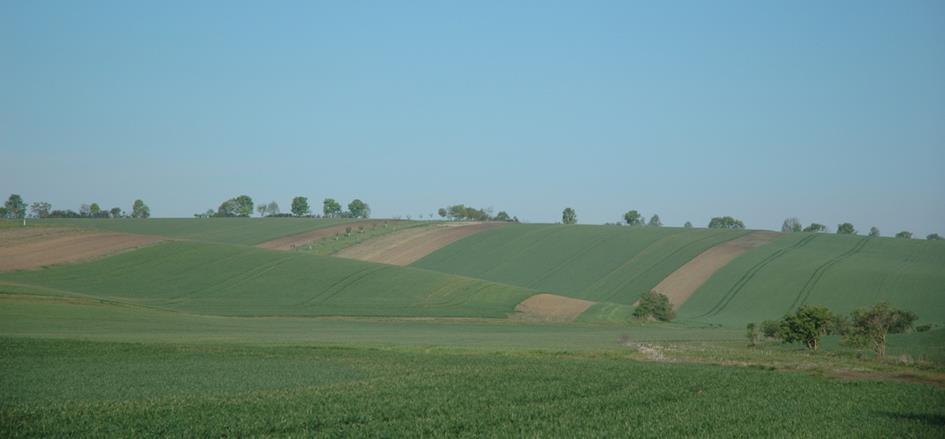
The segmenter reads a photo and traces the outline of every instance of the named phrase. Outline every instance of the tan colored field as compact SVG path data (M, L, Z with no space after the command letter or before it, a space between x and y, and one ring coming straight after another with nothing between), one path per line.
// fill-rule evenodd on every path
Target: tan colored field
M673 272L654 287L653 291L666 295L676 309L689 298L696 290L716 272L736 257L749 250L767 243L779 236L779 233L767 231L757 231L710 248Z
M596 303L591 301L543 293L532 296L523 301L516 306L514 318L529 320L560 321L573 321L591 306Z
M439 223L424 227L418 227L407 229L371 239L340 251L335 256L366 261L397 265L409 265L434 251L460 239L486 229L501 226L506 223L455 223Z
M12 228L0 230L0 271L9 271L36 268L51 265L92 259L153 243L165 239L160 237L128 234L91 232L59 228Z
M396 220L365 220L316 229L308 232L292 235L261 243L255 247L276 250L291 250L296 247L341 233L345 233L349 226L352 230L356 230L360 227L368 228L381 225L387 222L391 222Z

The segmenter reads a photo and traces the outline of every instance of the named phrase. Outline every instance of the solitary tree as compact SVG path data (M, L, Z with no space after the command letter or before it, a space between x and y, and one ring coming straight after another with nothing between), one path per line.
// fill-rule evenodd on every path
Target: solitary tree
M447 209L443 208L439 208L437 212L437 213L441 218L445 218L447 215Z
M646 319L651 318L662 321L670 321L676 316L672 306L669 301L668 297L662 294L653 291L649 291L642 294L637 306L633 312L634 317L641 319Z
M568 207L563 210L562 215L562 224L577 224L577 216L575 210L572 208Z
M47 202L33 202L30 207L30 213L32 217L37 218L45 218L49 216L51 208L51 204Z
M101 207L96 203L92 203L89 210L91 218L92 217L97 217L101 216Z
M293 215L298 216L304 216L310 214L310 209L307 198L302 196L298 196L293 198L291 207L291 211Z
M941 240L943 239L940 235L936 233L932 233L932 234L927 235L926 239L929 240Z
M650 219L648 225L650 226L657 227L661 227L662 223L659 216L655 213Z
M368 204L364 202L359 199L356 199L348 204L348 209L352 217L357 218L368 218L370 215L370 208Z
M816 223L812 223L802 231L807 232L812 232L817 233L826 231L826 226L821 224Z
M247 195L240 195L234 199L237 205L237 216L246 217L252 216L254 205L252 198Z
M9 218L18 219L26 218L26 204L20 195L16 194L11 194L8 199L4 204L5 216Z
M896 238L905 239L912 239L912 233L908 231L901 231L895 235Z
M140 198L134 201L132 208L132 218L150 218L150 209Z
M855 235L857 232L854 227L851 223L845 222L846 223L839 224L837 228L837 234L851 234Z
M693 226L691 222L690 221L686 221L683 227L686 228L692 228Z
M871 226L868 236L871 237L879 237L880 235L880 231L877 227L873 226L872 228Z
M798 232L802 232L802 226L799 220L795 217L791 217L784 220L781 231L787 233Z
M633 226L640 225L643 223L643 218L641 214L636 210L630 210L625 213L623 217L626 224Z
M110 211L110 216L113 218L118 218L122 217L122 213L120 208L118 207L113 207Z
M913 323L918 319L914 313L893 308L887 303L883 302L870 308L861 308L852 313L852 330L845 338L848 344L860 347L869 347L881 357L885 355L887 334L904 332L912 328Z
M803 342L808 349L816 351L818 347L820 338L827 333L832 318L832 314L827 308L816 306L804 305L799 308L796 313L785 316L781 322L779 334L782 340L786 343Z
M725 216L723 217L713 217L708 224L708 228L715 229L744 229L745 227L743 222L730 216Z
M323 202L323 213L325 217L332 218L339 216L341 213L341 204L335 200L331 198L326 198Z

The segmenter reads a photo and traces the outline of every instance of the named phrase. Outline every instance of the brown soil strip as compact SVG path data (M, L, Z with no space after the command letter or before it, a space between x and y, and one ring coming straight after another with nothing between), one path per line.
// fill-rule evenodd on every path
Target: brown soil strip
M361 243L341 250L335 256L366 261L405 266L410 264L435 251L460 239L486 229L502 226L506 223L458 223L440 223L428 226L411 228L367 240Z
M368 228L383 225L384 223L397 221L395 220L366 220L362 221L351 222L317 229L311 231L284 237L258 244L255 247L276 250L291 250L299 246L338 234L344 234L349 226L352 231L357 231L358 227Z
M753 248L766 244L781 234L767 231L757 231L736 239L719 244L707 250L673 272L654 287L653 291L666 295L674 307L678 308L682 304L705 282L717 271L726 265L736 257Z
M160 237L117 233L104 233L73 231L67 232L61 231L44 235L37 235L30 232L19 235L18 239L0 240L0 271L9 271L35 268L57 264L81 261L108 255L160 241L164 239ZM11 237L4 232L5 237Z
M562 321L573 321L591 306L596 303L591 301L573 298L550 294L542 293L530 297L517 305L515 309L516 314L512 317L527 320Z

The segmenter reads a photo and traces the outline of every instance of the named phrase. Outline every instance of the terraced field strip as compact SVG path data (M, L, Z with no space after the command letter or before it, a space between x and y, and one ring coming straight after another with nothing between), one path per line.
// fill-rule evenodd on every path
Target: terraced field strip
M28 228L18 229L0 229L0 272L28 269L92 259L139 247L162 240L160 237L117 233L100 233L67 229L45 228Z
M515 309L516 313L514 317L519 319L530 320L555 321L573 321L596 302L551 294L542 293L530 297L518 304Z
M832 267L858 253L864 248L871 238L867 237L860 240L848 251L829 260L823 264L817 267L802 287L794 301L788 310L790 312L805 303L809 297L811 292L816 286L826 272Z
M356 230L359 228L368 228L375 227L386 224L394 220L379 220L373 220L357 221L320 228L306 232L283 237L255 245L260 248L275 250L291 250L299 246L322 239L345 233L350 230Z
M717 245L702 253L675 271L654 287L653 291L666 295L670 299L670 303L677 308L683 303L703 284L717 271L726 265L736 257L749 250L767 243L779 236L777 232L759 231Z
M792 246L776 251L753 266L738 279L730 290L724 295L720 301L706 312L693 318L701 318L715 316L725 309L728 305L749 282L762 270L768 265L788 253L799 248L803 247L816 238L818 236L813 234L800 240Z
M362 243L340 250L335 256L351 259L403 266L408 265L441 248L456 241L484 230L498 227L508 224L497 222L475 223L441 223L424 227L411 228L368 240Z

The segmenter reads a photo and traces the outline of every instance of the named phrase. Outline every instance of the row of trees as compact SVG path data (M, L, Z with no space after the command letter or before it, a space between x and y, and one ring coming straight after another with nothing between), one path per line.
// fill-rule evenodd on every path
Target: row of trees
M827 226L817 223L812 223L805 228L795 216L784 220L781 231L786 233L801 232L807 232L822 233L827 232ZM845 222L837 225L836 234L856 235L858 232L853 224L848 222ZM897 233L894 236L901 239L913 239L913 233L905 230ZM881 237L880 230L874 226L868 231L868 236L873 237ZM938 233L933 233L926 236L927 240L942 240L943 238Z
M0 210L0 218L12 219L37 218L144 218L150 217L150 208L140 199L134 201L131 216L117 206L110 209L103 209L98 203L82 204L78 212L71 210L53 210L50 203L42 201L34 202L28 206L21 196L17 194L11 194Z
M491 208L481 209L477 209L473 207L462 204L458 204L438 209L437 214L442 218L455 221L492 221L519 222L518 218L511 216L505 211L501 211L493 216Z
M636 210L629 210L623 214L623 220L626 225L639 227L643 226L654 227L659 227L664 226L658 214L653 214L647 222L644 215ZM742 229L745 227L742 221L729 216L715 217L709 221L708 228ZM568 207L562 211L562 224L577 224L577 215L575 209ZM683 228L693 228L692 222L686 221ZM619 225L622 223L613 223Z
M814 352L818 349L822 337L828 335L841 335L846 345L858 348L869 348L881 357L885 355L887 334L911 331L918 317L915 313L894 308L884 301L871 307L856 309L849 317L831 312L828 308L820 306L804 305L794 312L777 321L764 321L760 327L754 323L747 324L747 334L752 346L757 344L762 334L766 337L780 340L785 343L801 343ZM920 327L921 331L928 327Z
M298 196L293 198L290 210L292 214L286 213L281 213L278 203L274 201L257 205L256 210L262 217L286 217L290 216L303 217L348 218L370 218L371 209L368 204L359 199L356 199L347 204L348 210L342 210L342 205L333 198L327 198L323 200L322 215L313 215L307 197ZM195 215L195 217L248 217L252 215L254 204L252 198L247 195L241 195L222 202L216 211L209 210L205 213Z

